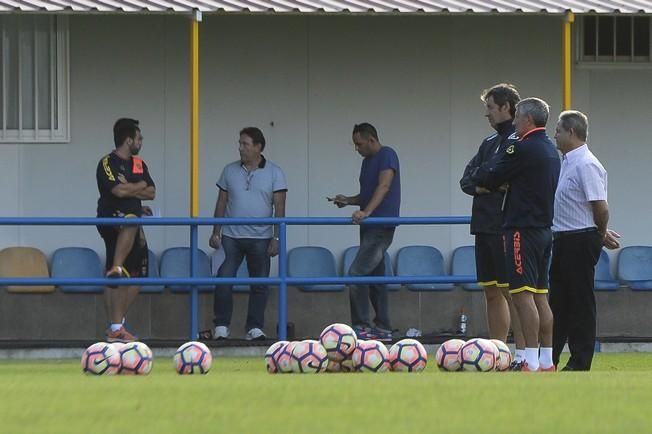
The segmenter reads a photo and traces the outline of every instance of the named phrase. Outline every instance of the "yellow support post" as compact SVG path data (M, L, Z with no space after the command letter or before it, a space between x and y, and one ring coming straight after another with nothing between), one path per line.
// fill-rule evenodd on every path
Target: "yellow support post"
M562 102L563 110L569 110L572 106L572 84L571 80L572 52L572 34L571 32L573 23L575 18L573 12L568 12L564 18L563 25L563 61L562 59L563 66L563 91Z
M200 10L194 10L190 30L190 77L191 81L190 86L190 143L191 147L190 154L190 211L191 217L199 217L199 24L202 18Z

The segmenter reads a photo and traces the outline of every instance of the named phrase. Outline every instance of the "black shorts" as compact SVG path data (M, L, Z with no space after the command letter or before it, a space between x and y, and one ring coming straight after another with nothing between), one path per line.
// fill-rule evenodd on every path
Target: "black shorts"
M142 227L140 227L136 235L133 246L130 252L127 256L123 265L131 277L148 277L148 248ZM97 226L97 229L104 241L106 250L106 262L105 266L107 271L113 266L113 260L117 243L120 227L116 226Z
M530 228L526 229L509 229L504 232L506 251L506 267L510 293L514 294L527 291L537 294L544 294L548 292L549 286L549 269L552 246L552 231L547 228Z
M479 285L484 287L495 285L502 288L508 288L505 266L505 246L502 234L477 234L475 237L475 250L476 272Z

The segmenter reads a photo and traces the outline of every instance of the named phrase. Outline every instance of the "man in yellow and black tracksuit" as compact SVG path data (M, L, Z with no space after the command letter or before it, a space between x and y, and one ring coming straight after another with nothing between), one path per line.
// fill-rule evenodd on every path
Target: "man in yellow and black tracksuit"
M504 197L503 189L490 190L475 183L471 178L474 171L484 164L489 164L500 159L507 148L518 140L512 124L516 105L520 100L520 96L514 86L507 84L498 84L482 92L481 99L485 105L485 116L496 133L484 139L477 153L466 166L460 185L462 190L473 197L471 228L471 232L475 237L475 256L478 284L484 288L489 334L491 338L506 341L511 323L517 348L515 360L520 361L524 355L525 344L516 313L510 314L513 309L509 293L505 267L505 247L502 235L502 204Z
M515 130L521 140L507 147L501 159L479 167L471 177L474 182L489 189L495 189L507 183L509 187L505 201L503 226L506 245L507 275L509 286L522 327L526 342L525 361L519 370L526 371L555 371L552 359L552 336L553 318L547 299L548 285L548 268L552 245L552 235L551 230L554 206L554 197L560 170L560 160L558 152L544 130L550 112L547 103L537 98L526 98L517 104L514 122Z

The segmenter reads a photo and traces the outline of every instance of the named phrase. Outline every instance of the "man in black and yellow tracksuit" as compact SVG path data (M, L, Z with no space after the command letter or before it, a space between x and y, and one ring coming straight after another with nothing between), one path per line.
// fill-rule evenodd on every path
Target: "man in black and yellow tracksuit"
M528 371L554 371L552 360L552 335L553 317L547 300L548 284L548 268L552 244L551 230L554 206L554 197L560 170L560 160L558 152L544 130L549 114L548 104L537 98L528 98L518 102L514 122L516 134L522 139L507 147L502 158L479 167L471 177L474 182L489 189L495 189L505 184L509 185L505 200L503 225L506 248L506 269L510 292L520 319L526 343L525 361L519 370Z
M460 181L460 187L466 193L473 196L471 232L475 237L475 256L478 284L484 288L489 334L491 338L506 341L511 323L516 344L516 361L523 359L525 344L517 314L509 314L513 308L509 294L505 266L505 248L502 235L502 205L505 193L502 188L491 190L476 184L471 178L474 171L484 164L491 164L501 158L506 148L518 141L512 122L514 117L516 104L521 100L515 87L508 84L499 84L483 91L481 98L485 105L485 116L496 133L484 139L477 153L467 165Z

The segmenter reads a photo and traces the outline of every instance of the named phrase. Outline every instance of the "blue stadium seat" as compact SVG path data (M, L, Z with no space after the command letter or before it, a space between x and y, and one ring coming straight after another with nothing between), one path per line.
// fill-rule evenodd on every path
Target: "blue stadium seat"
M166 249L161 255L160 260L160 276L166 278L186 278L190 276L190 247L175 247ZM197 277L211 277L210 264L209 259L204 251L199 250L198 255L198 270ZM175 292L187 292L191 289L187 286L170 286L169 288ZM199 290L203 292L213 292L214 286L208 286L200 286Z
M618 273L619 279L633 290L648 291L652 290L652 247L648 246L630 246L622 249L618 256Z
M353 246L348 248L344 251L343 258L343 275L348 275L349 270L360 246ZM388 253L386 251L384 257L385 272L385 276L392 277L394 276L393 268L391 263L391 259ZM397 291L401 289L401 284L387 284L386 286L388 291Z
M475 246L462 246L457 248L453 251L452 258L451 274L454 276L467 275L476 275L475 250ZM484 288L476 283L465 283L460 286L467 291L482 291Z
M430 246L408 246L402 248L398 251L396 273L399 276L446 276L443 257L439 250ZM410 284L406 285L409 290L418 291L449 291L454 289L455 285L451 283L424 283L422 284Z
M610 266L610 260L606 251L602 250L600 256L599 260L596 266L594 282L594 291L613 291L618 290L620 286L619 282L614 279L611 273Z
M52 257L51 266L51 276L54 278L103 278L103 266L97 253L93 249L82 247L67 247L55 250ZM64 285L59 287L63 292L74 293L101 293L105 290L103 286L72 286Z
M148 267L149 275L146 277L156 278L160 277L157 256L150 250L148 250ZM147 285L140 286L140 293L162 293L164 290L164 286L162 285L151 286Z
M287 267L288 277L337 277L335 259L332 253L327 249L323 247L311 246L295 247L289 251L287 257ZM346 285L338 284L331 284L329 285L298 285L299 289L306 292L332 292L343 291Z

